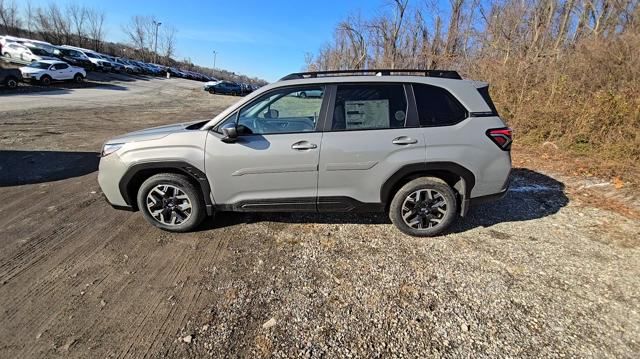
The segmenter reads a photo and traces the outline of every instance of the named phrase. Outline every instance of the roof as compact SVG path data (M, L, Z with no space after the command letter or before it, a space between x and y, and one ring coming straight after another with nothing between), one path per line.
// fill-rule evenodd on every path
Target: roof
M457 71L449 70L408 69L357 69L355 70L335 70L292 73L280 79L279 81L283 81L296 79L317 78L331 77L352 76L374 76L378 77L387 76L397 76L402 75L445 78L460 80L462 78Z

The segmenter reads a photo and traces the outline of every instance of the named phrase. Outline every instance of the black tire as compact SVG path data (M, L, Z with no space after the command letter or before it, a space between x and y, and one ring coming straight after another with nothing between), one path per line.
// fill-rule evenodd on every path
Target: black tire
M303 92L300 92L298 96L301 98L306 98L307 96L306 92L302 91Z
M18 85L18 79L12 76L5 78L5 84L8 88L13 89L17 87Z
M51 77L47 75L43 75L40 79L40 83L45 86L49 86L51 84L52 80L52 78Z
M78 73L74 75L74 82L78 83L82 83L84 80L84 76L83 78L82 74Z
M2 55L8 58L11 58L11 55L8 53L5 53Z
M394 225L402 232L409 235L419 237L428 237L440 234L450 226L455 220L458 215L456 196L453 189L445 182L439 178L429 177L422 177L413 180L401 187L396 193L390 205L389 212L389 216ZM424 200L418 200L416 204L412 207L403 207L406 199L411 204L414 197L409 198L420 190L426 190ZM408 213L412 213L406 219L420 228L416 228L407 224L403 218L403 212ZM442 214L438 209L446 211Z
M209 89L208 93L209 92L211 94L216 94L216 91L213 89Z
M144 181L138 190L137 199L137 203L138 207L147 221L153 225L161 229L172 232L186 232L194 230L206 217L206 207L200 190L184 175L168 173L161 173L153 176ZM182 223L170 225L163 223L152 215L147 205L147 197L152 190L158 186L167 185L175 187L182 191L187 197L191 206L191 212ZM166 209L171 216L177 216L168 207ZM184 211L181 215L185 215ZM177 207L170 207L175 209Z

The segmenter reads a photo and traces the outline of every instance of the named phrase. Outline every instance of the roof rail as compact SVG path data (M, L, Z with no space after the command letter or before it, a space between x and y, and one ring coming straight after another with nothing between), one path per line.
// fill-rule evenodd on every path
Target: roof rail
M279 81L310 78L345 76L380 76L403 75L434 77L453 79L462 79L462 78L457 71L447 70L430 70L408 69L370 69L366 70L344 70L320 71L292 73L280 79Z

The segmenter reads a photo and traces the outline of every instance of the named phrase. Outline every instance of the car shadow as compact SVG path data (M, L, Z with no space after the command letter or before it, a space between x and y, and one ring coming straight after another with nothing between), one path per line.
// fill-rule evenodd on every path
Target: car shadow
M512 171L510 179L510 189L502 199L486 203L473 205L465 218L460 218L443 234L464 232L479 227L489 227L501 223L527 221L546 217L556 213L568 204L569 200L564 191L565 187L563 183L544 174L524 168L517 168ZM391 224L387 214L383 213L242 213L220 212L212 219L206 221L200 229L205 230L228 227L240 224L263 222L300 223L331 224Z
M99 154L96 152L74 152L52 151L28 151L0 150L0 187L16 186L20 185L41 183L61 180L85 175L97 171L99 160Z

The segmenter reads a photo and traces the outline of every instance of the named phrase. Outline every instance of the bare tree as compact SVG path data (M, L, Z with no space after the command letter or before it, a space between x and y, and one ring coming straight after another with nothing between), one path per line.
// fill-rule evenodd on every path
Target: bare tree
M21 20L20 22L18 7L15 0L0 0L0 22L5 32L11 32L21 27Z
M166 63L168 63L169 59L173 57L175 54L177 29L171 25L167 25L162 28L161 45L161 51Z
M93 43L93 48L97 51L101 51L101 44L103 43L105 36L104 24L106 19L106 15L104 11L93 9L87 9L88 33Z
M72 3L68 5L67 10L68 17L70 20L73 31L76 37L76 42L78 46L82 47L84 42L84 38L88 37L85 28L87 20L88 15L88 11L86 7L78 5L77 3Z

